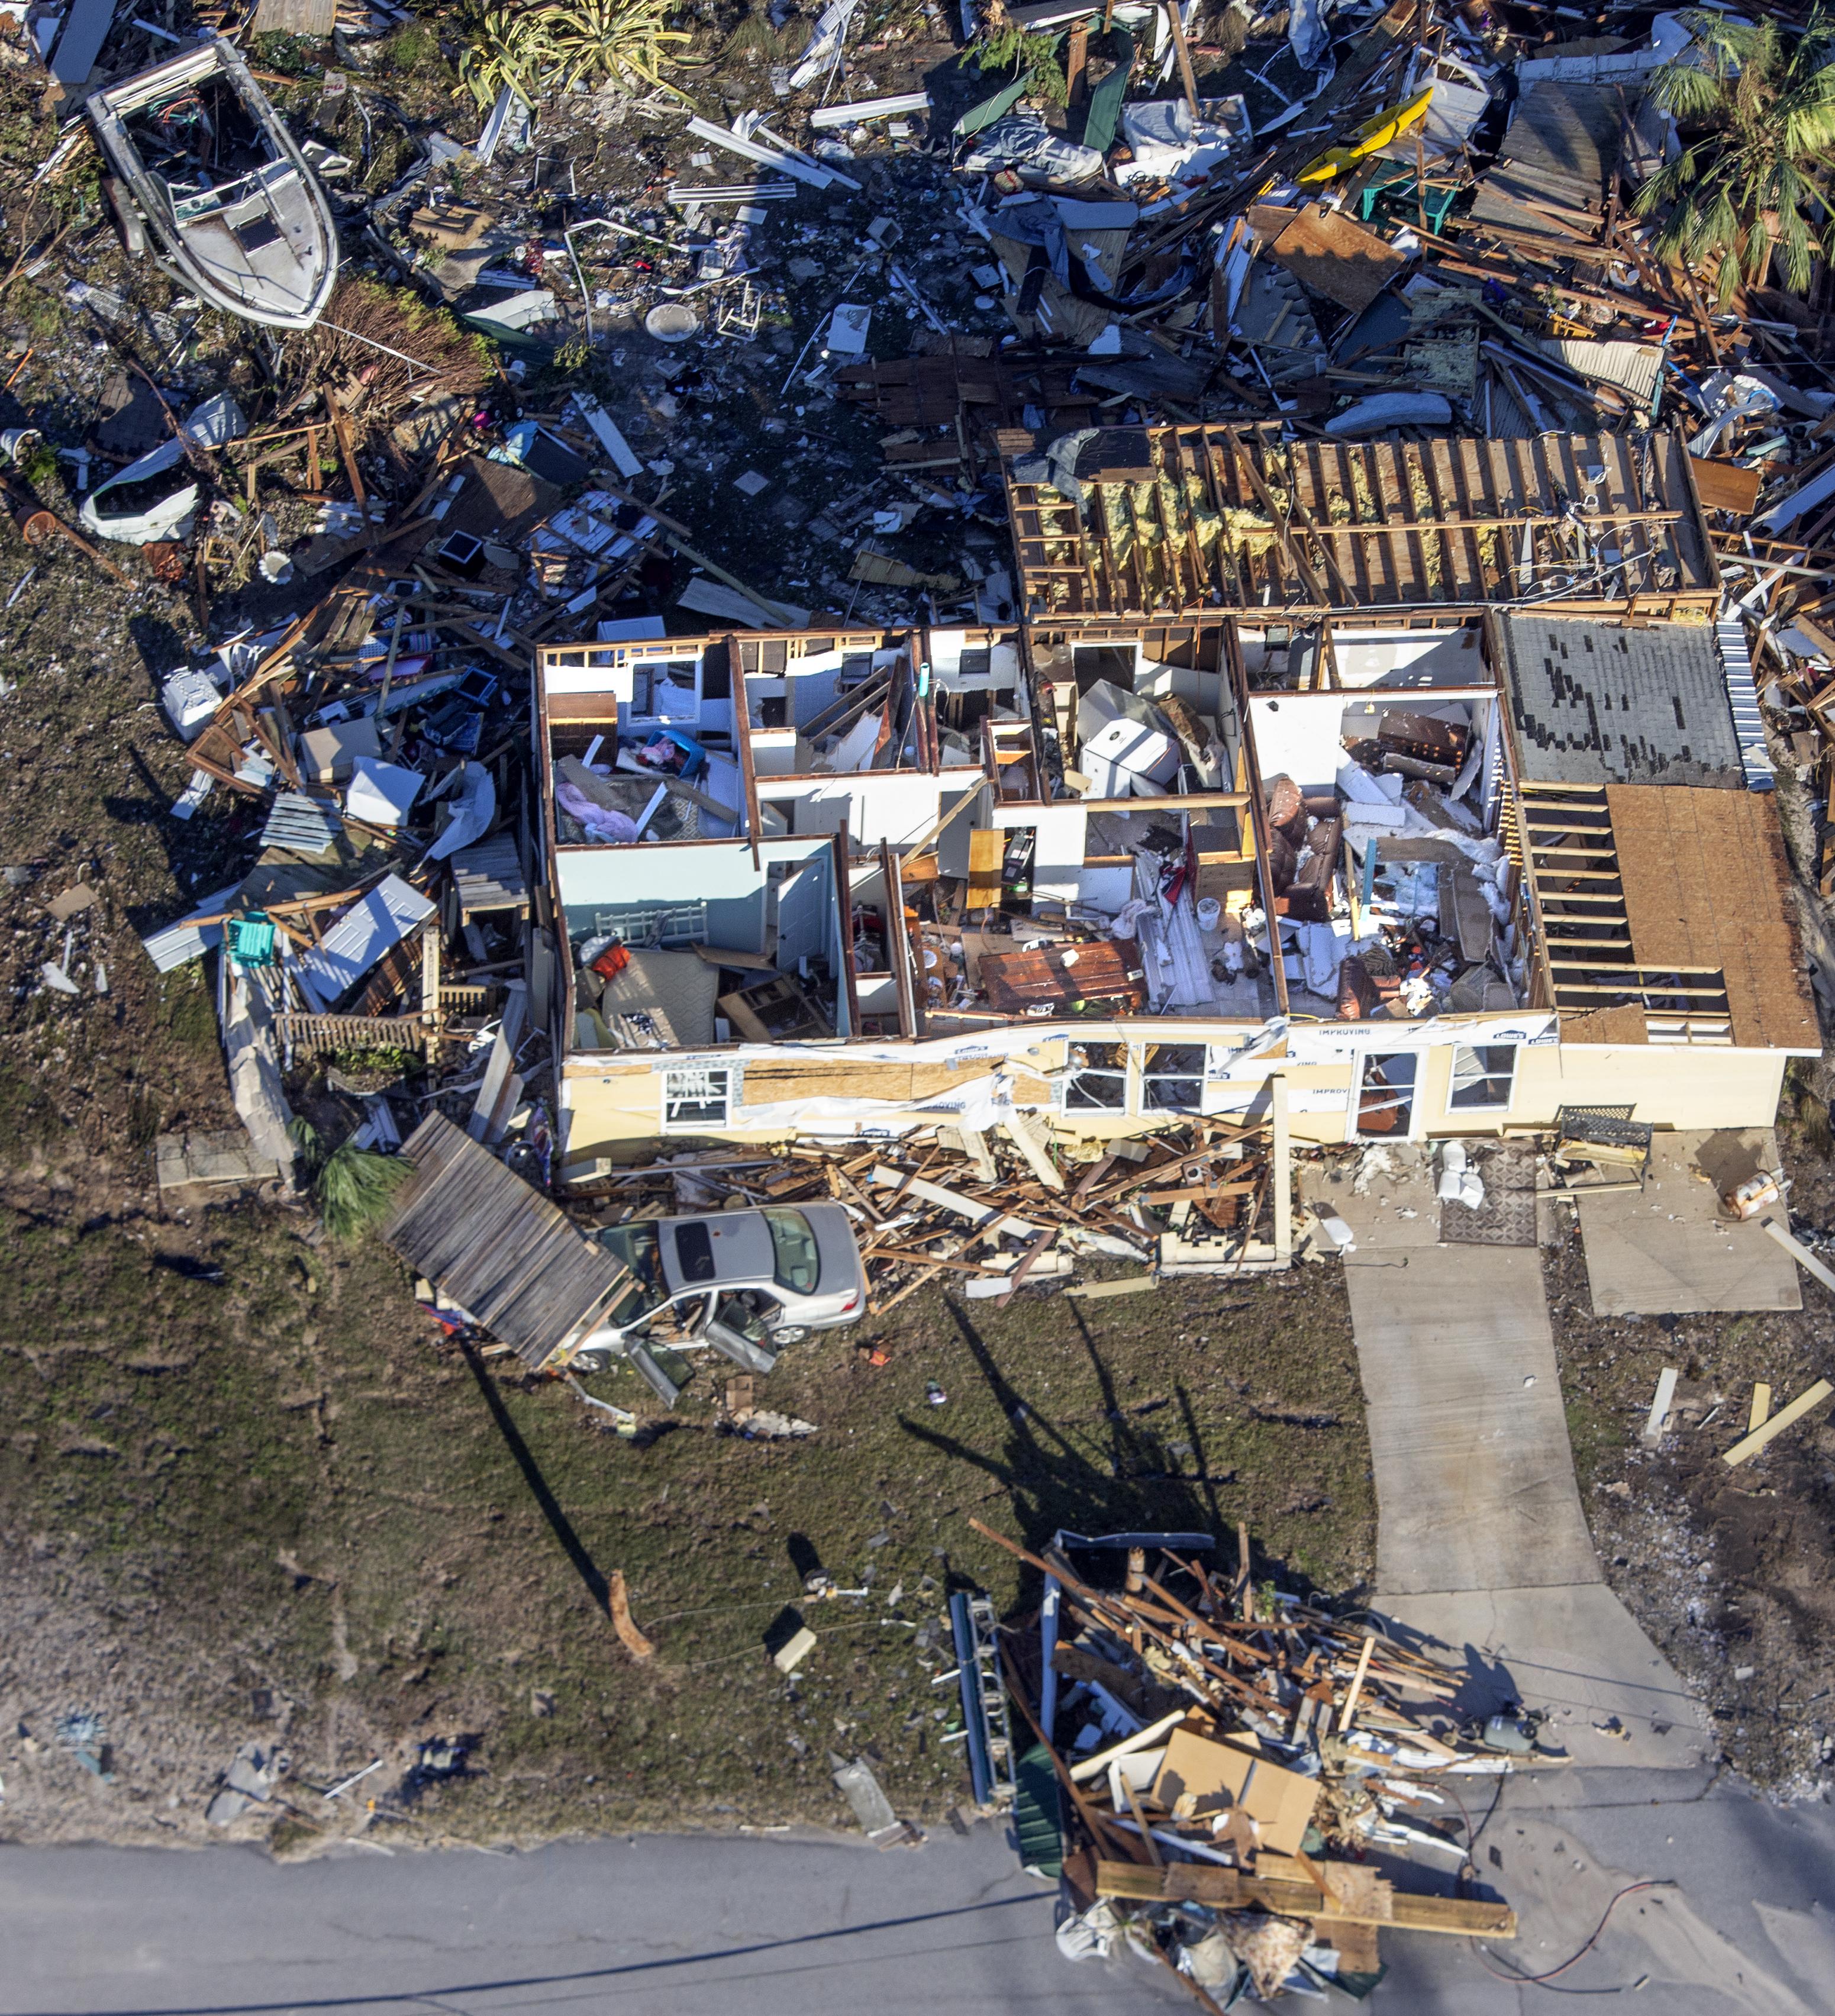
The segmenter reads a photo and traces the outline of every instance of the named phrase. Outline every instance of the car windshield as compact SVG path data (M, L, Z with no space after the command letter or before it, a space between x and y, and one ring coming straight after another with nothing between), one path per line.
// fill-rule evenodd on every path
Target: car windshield
M817 1245L808 1219L801 1211L782 1207L765 1208L762 1214L770 1226L774 1251L774 1277L779 1285L800 1294L813 1294L821 1272Z
M626 1268L628 1278L613 1296L599 1320L617 1326L627 1326L654 1309L667 1296L661 1269L659 1235L655 1221L642 1221L598 1229L597 1240Z

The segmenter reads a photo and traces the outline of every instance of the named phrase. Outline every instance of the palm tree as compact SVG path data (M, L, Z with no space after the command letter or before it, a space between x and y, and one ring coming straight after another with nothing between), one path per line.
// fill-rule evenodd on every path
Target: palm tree
M1639 190L1634 207L1640 216L1671 205L1655 242L1659 254L1715 279L1718 303L1726 306L1741 282L1761 283L1775 248L1786 285L1801 293L1810 283L1812 257L1824 249L1805 212L1823 197L1815 174L1835 154L1835 17L1819 0L1801 29L1766 16L1755 24L1700 10L1682 16L1693 38L1690 49L1656 71L1651 85L1657 103L1697 135Z

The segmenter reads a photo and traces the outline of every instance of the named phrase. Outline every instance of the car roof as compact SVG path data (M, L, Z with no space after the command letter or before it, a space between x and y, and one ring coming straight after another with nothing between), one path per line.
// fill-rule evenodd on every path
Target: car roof
M727 1286L769 1283L775 1272L775 1253L768 1223L759 1211L747 1209L665 1220L660 1227L664 1272L672 1291L705 1284ZM711 1258L711 1273L705 1271Z

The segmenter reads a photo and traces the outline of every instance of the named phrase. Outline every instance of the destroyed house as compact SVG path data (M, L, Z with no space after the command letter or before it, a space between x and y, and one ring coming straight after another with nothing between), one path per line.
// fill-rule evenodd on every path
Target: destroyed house
M1029 621L1284 610L1290 613L1466 609L1517 600L1587 614L1632 603L1650 616L1706 615L1718 601L1718 581L1686 448L1669 435L1286 441L1252 428L1191 426L1084 430L1008 459L1004 471L1022 606Z
M1818 1049L1774 811L1735 726L1736 694L1711 626L1519 611L1293 621L1285 612L1165 621L1076 617L1013 628L605 638L541 652L536 703L557 957L543 1013L559 1056L564 1177L590 1183L658 1134L748 1141L885 1136L923 1123L995 1126L1011 1115L1096 1143L1148 1133L1173 1117L1258 1115L1278 1096L1296 1139L1384 1139L1550 1126L1562 1107L1602 1107L1664 1126L1762 1125L1772 1118L1787 1058Z

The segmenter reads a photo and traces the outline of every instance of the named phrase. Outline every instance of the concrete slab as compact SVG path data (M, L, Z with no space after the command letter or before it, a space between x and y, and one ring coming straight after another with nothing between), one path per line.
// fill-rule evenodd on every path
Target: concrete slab
M1384 1597L1380 1606L1405 1640L1442 1648L1466 1667L1461 1694L1452 1705L1459 1714L1484 1715L1517 1701L1545 1713L1544 1744L1562 1751L1582 1767L1693 1769L1711 1760L1713 1751L1699 1706L1614 1593L1593 1579L1576 1585L1416 1593Z
M1458 1710L1486 1713L1514 1699L1552 1715L1549 1739L1583 1762L1604 1768L1695 1769L1709 1752L1703 1722L1682 1683L1603 1580L1578 1496L1538 1251L1437 1244L1437 1206L1427 1152L1402 1146L1358 1168L1304 1168L1302 1196L1347 1219L1358 1237L1344 1264L1364 1388L1379 1510L1376 1605L1403 1633L1432 1641L1472 1668ZM1615 1719L1628 1738L1597 1731Z
M1378 1586L1387 1593L1572 1584L1598 1579L1597 1564L1578 1496L1538 1254L1534 1250L1458 1247L1366 1251L1361 1243L1344 1263L1364 1386L1379 1503Z
M1438 1245L1438 1203L1427 1150L1419 1146L1383 1143L1368 1147L1356 1163L1303 1163L1299 1165L1301 1201L1344 1217L1357 1233L1358 1252Z
M156 1172L162 1204L170 1209L190 1208L232 1201L244 1193L257 1193L282 1182L282 1172L273 1159L260 1153L246 1131L240 1129L161 1135L156 1142Z
M1719 1216L1719 1196L1759 1170L1777 1168L1778 1145L1768 1129L1658 1134L1654 1137L1650 1171L1643 1190L1614 1192L1580 1201L1579 1211L1593 1310L1599 1316L1798 1309L1803 1305L1795 1263L1755 1222L1729 1223Z

